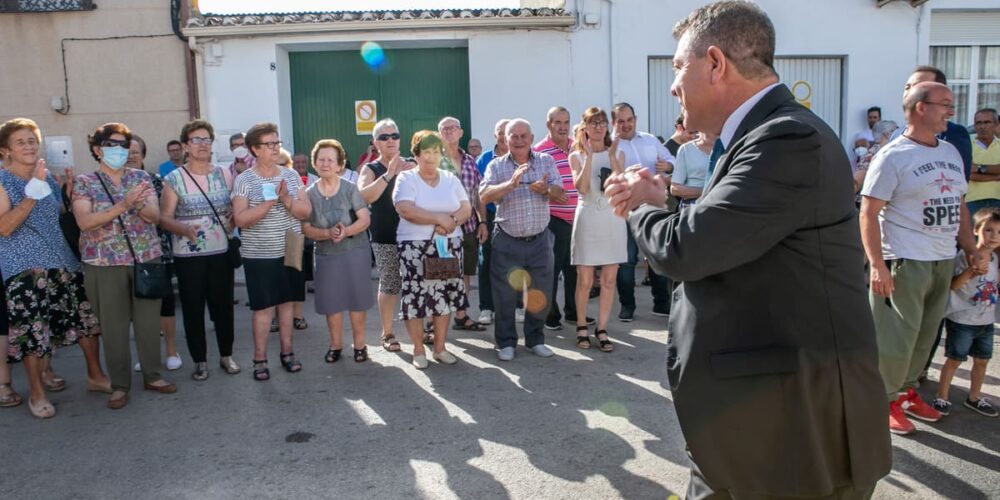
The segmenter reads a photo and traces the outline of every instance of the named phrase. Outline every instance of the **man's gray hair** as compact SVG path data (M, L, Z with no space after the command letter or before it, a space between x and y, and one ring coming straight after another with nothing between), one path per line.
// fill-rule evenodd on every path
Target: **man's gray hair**
M461 128L461 124L460 120L454 117L449 116L445 116L438 122L437 129L440 131L444 123L449 120L453 120L458 124L459 128Z
M896 130L899 126L893 120L883 120L875 123L872 129L872 133L876 142L879 142L885 135L890 134Z
M692 54L700 58L705 56L710 45L718 47L739 73L746 78L757 80L774 76L775 31L772 23L764 11L754 3L744 0L726 0L716 2L699 8L677 23L673 29L673 35L678 41L687 34Z
M976 111L974 115L984 114L988 114L992 115L992 122L996 122L1000 121L1000 116L995 108L990 108L986 107L988 108L983 108Z
M527 127L530 133L531 131L531 124L526 119L520 118L515 118L510 120L509 120L506 126L505 131L505 135L509 134L514 127L518 125L523 125Z
M376 139L383 129L392 128L399 132L399 128L394 120L390 118L385 118L380 120L373 126L372 133L372 138Z
M506 118L502 118L495 125L494 131L496 136L505 134L506 126L510 120Z
M547 122L551 122L555 114L561 112L566 113L568 117L570 114L567 108L560 106L554 106L549 109L546 115Z

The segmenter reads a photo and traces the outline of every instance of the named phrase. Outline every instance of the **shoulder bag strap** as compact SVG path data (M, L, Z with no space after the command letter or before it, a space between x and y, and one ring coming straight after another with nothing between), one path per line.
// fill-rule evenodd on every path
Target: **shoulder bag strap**
M220 224L224 232L227 236L227 238L230 237L226 225L222 220L210 199L202 188L194 178L192 174L183 166L179 167L185 172L203 196L208 203L216 219Z
M141 263L137 260L137 256L131 243L127 231L126 225L120 214L117 219L121 226L123 235L126 241L127 245L135 263L137 264ZM109 189L103 180L99 172L95 172L95 174L102 187L112 203L113 206L116 202Z

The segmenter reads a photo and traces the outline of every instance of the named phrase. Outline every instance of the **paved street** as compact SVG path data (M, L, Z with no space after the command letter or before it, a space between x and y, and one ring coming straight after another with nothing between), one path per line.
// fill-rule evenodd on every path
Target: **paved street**
M182 339L178 340L186 366L168 375L180 388L174 396L144 392L136 374L129 405L119 413L105 409L106 396L85 392L82 354L75 347L57 352L55 367L69 382L68 390L50 395L59 415L48 422L33 419L25 406L0 411L4 471L0 476L0 490L4 499L353 498L564 498L568 499L645 498L661 500L684 491L687 475L683 441L664 385L665 322L650 315L649 288L641 287L638 319L628 326L613 319L609 327L617 348L613 354L575 349L571 324L546 337L557 357L543 360L520 347L513 362L497 362L490 333L451 332L449 342L460 363L450 367L434 363L423 373L411 368L408 341L399 355L378 348L375 315L369 315L367 335L372 362L355 364L345 343L345 358L331 366L322 361L329 341L324 322L306 306L309 329L296 334L295 350L305 366L301 374L285 374L278 363L277 334L271 335L271 382L253 382L250 372L251 347L248 308L237 305L237 359L245 371L228 377L218 367L214 341L209 340L211 379L198 384L190 379L191 363ZM970 373L965 369L958 373L952 415L938 425L919 424L916 437L894 437L894 472L877 487L876 498L1000 498L1000 419L986 419L961 406ZM985 392L1000 402L1000 369L993 363ZM14 367L15 388L27 395L22 367ZM926 397L937 386L932 381L923 391Z

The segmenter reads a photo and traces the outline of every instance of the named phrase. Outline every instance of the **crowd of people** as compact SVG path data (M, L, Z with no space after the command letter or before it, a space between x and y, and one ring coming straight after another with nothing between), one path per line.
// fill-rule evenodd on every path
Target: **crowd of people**
M221 371L237 375L234 286L235 269L243 266L251 314L254 380L271 378L267 345L270 333L279 333L279 366L292 374L303 368L293 349L293 331L307 327L301 309L308 289L315 292L315 313L325 316L331 340L324 361L334 363L342 357L345 315L350 321L354 362L368 360L364 320L377 303L382 348L393 353L402 349L392 325L400 318L413 345L412 366L426 370L430 359L447 366L458 360L447 348L448 330L484 331L493 322L499 360L513 359L518 338L515 323L524 322L524 345L540 357L552 356L543 331L561 329L563 319L577 326L576 347L591 348L591 331L600 351L613 351L608 325L616 289L622 297L620 320L631 321L635 313L633 270L624 281L618 267L634 267L638 253L622 218L615 216L603 192L603 182L631 162L668 175L676 160L659 139L636 131L634 110L625 102L610 109L588 108L571 131L569 110L555 106L548 113L546 138L536 141L531 125L521 118L497 122L494 148L483 153L480 141L470 139L468 152L459 146L464 133L457 118L443 117L436 131L414 132L407 147L393 119L379 120L357 171L351 169L344 146L335 139L321 139L307 153L288 154L275 124L261 123L227 138L234 160L227 165L213 163L214 126L200 118L185 124L167 147L170 159L154 169L145 166L146 142L123 123L104 123L86 138L97 169L81 175L49 173L41 154L42 132L33 121L19 117L0 126L0 265L5 285L0 406L16 406L24 400L11 386L11 364L23 362L28 380L30 413L42 419L56 414L45 392L62 390L67 384L50 366L53 348L80 344L87 361L87 390L109 393L108 408L127 406L133 370L142 374L143 389L172 394L178 388L161 374L161 337L165 344L167 371L178 370L184 363L176 345L175 296L183 313L182 327L196 382L210 378L205 311L213 324ZM682 197L692 203L706 176L708 157L690 159ZM654 314L665 316L669 306L666 278L656 277ZM470 283L479 274L478 322L471 313ZM585 313L593 288L600 290L596 320ZM554 298L560 280L560 272L567 291L561 312ZM378 292L372 290L372 264L378 271ZM139 360L133 364L130 331Z

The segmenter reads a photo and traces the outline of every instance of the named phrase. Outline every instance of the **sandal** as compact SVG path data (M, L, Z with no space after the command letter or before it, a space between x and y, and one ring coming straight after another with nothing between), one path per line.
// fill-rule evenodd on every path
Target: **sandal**
M5 383L0 385L0 403L0 408L4 408L15 407L23 403L23 398L12 388L11 384Z
M308 325L305 318L293 318L293 326L295 330L304 330L308 328Z
M397 352L401 350L400 344L392 333L391 333L381 336L381 340L383 348L387 351L392 352Z
M454 317L454 330L473 331L484 331L487 329L479 323L473 320L468 316L462 318Z
M368 355L367 346L360 349L354 349L354 358L355 362L359 363L367 361L369 359Z
M267 359L262 360L253 360L253 376L255 380L260 381L266 381L270 379L270 373L267 367Z
M36 406L29 398L28 404L30 411L35 418L46 419L51 418L55 416L55 408L49 401L45 401Z
M334 349L330 348L327 352L324 358L326 363L334 363L338 361L341 357L342 349Z
M581 331L588 332L588 326L578 326L576 330L577 331L576 344L578 348L583 349L590 349L591 345L589 337L589 334L580 335L579 332Z
M296 373L301 371L302 367L301 363L295 359L293 351L288 353L282 353L278 356L283 367L287 372L292 373Z
M612 343L609 339L607 330L603 329L600 329L595 332L595 337L598 341L599 345L599 349L603 352L611 352L615 349ZM604 334L604 338L603 340L599 337Z
M423 340L423 344L428 345L433 345L434 343L435 334L432 332L425 332Z
M43 384L49 392L58 392L64 390L66 387L66 381L57 375L50 369L42 373ZM46 378L46 375L51 375L51 378Z

